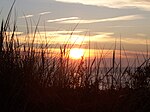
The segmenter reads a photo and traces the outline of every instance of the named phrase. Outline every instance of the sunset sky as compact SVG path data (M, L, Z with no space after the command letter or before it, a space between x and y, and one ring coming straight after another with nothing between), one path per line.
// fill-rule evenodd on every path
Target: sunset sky
M146 51L145 43L147 38L149 43L150 33L150 0L16 0L15 9L14 7L13 16L16 10L17 20L18 32L25 32L26 28L25 17L28 21L33 20L32 25L34 28L40 16L40 22L38 26L40 31L41 36L45 32L44 25L47 32L48 37L52 36L56 43L62 43L68 39L71 32L75 27L75 30L71 39L72 42L75 41L80 44L82 41L85 45L88 44L89 38L90 36L91 46L94 49L98 49L94 46L98 46L98 48L105 46L105 49L110 49L114 42L116 37L117 40L121 35L123 45L127 51L132 52L142 52ZM0 19L5 18L9 11L10 7L14 0L0 0L0 10L1 12ZM76 27L77 23L79 25Z

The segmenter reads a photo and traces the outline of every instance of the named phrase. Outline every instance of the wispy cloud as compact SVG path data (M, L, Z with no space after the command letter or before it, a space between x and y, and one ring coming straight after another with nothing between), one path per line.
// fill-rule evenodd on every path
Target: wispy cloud
M12 35L14 33L16 35L22 35L23 33L24 32L19 32L15 31L17 32L6 32L6 35Z
M47 22L57 22L69 20L78 20L80 18L76 17L70 17L66 18L62 18L50 20L47 20Z
M33 15L27 15L19 17L20 18L29 18L35 16Z
M56 1L70 3L80 3L86 5L91 5L100 6L104 6L114 8L119 8L132 7L136 7L141 9L148 10L150 11L150 1L148 0L54 0Z
M39 15L44 15L52 13L50 12L43 12L39 13Z
M118 25L120 26L107 26L110 28L132 28L137 26L132 26L128 25L124 26L122 25Z
M136 35L140 37L146 37L148 35L141 33L137 33Z
M145 18L143 16L139 15L129 15L127 16L123 16L108 18L102 19L88 20L80 20L78 19L74 20L76 19L68 20L61 21L58 23L71 23L69 24L74 23L81 23L79 24L83 23L82 24L92 23L105 22L121 21L134 20Z

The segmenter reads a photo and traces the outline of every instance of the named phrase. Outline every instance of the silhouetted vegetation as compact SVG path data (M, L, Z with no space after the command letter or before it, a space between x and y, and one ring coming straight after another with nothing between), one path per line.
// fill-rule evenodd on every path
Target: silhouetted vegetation
M48 49L47 44L40 46L34 46L34 37L29 41L24 44L19 42L19 37L15 33L17 28L15 20L12 29L9 23L11 16L12 9L14 4L13 4L6 20L1 22L0 39L0 111L3 112L150 112L150 67L149 58L145 58L145 61L136 67L128 65L126 68L122 67L121 58L122 60L121 54L119 63L116 62L116 46L112 52L112 59L111 67L107 67L106 62L107 62L106 58L103 54L93 59L85 59L83 58L77 61L72 61L69 56L68 49L72 49L66 45L60 47L60 52L59 56L55 57ZM35 29L34 34L38 31L38 23ZM120 53L126 50L122 50L120 45ZM30 39L28 31L27 37ZM29 30L28 25L26 30Z

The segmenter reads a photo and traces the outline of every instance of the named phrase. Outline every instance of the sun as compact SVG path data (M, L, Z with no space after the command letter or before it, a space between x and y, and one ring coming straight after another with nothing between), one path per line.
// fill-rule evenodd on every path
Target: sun
M73 59L80 59L84 54L84 50L82 49L76 48L74 48L70 50L70 57Z

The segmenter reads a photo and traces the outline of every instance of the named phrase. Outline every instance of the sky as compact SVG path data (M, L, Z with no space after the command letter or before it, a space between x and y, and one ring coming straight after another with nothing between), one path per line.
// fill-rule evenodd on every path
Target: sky
M70 43L74 43L75 40L77 44L83 43L83 46L86 46L89 42L89 38L91 43L91 48L97 50L103 48L107 49L111 49L114 44L115 40L119 40L121 36L122 44L127 51L132 55L133 52L146 52L146 40L149 44L150 36L150 0L16 0L12 16L16 14L18 30L16 31L21 32L26 32L26 24L25 17L29 23L33 27L35 27L40 17L40 21L38 25L39 30L39 34L44 36L46 30L46 34L48 38L53 37L52 44L62 44L69 38L72 31L73 31L73 35L72 35ZM0 0L0 21L7 16L10 7L14 0ZM40 44L41 40L44 42L43 38L37 38L37 44Z

